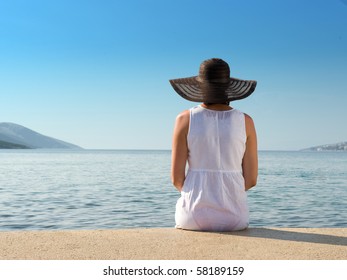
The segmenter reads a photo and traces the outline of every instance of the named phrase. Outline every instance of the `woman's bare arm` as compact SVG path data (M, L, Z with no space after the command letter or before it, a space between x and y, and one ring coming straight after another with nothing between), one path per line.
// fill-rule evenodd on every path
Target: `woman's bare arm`
M189 128L189 124L190 116L188 110L183 112L177 116L174 128L172 146L172 151L171 174L171 179L174 186L181 192L184 182L185 178L185 171L188 155L187 135Z
M255 186L257 182L258 172L258 161L257 142L257 138L254 123L251 117L245 114L246 133L247 137L246 144L246 150L243 159L242 166L243 170L243 174L245 181L245 189L246 191Z

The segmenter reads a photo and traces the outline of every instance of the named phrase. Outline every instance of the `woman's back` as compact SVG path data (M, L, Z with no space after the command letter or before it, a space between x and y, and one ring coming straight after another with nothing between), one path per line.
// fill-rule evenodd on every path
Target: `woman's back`
M205 108L200 105L190 110L190 122L188 136L188 145L189 153L188 160L190 169L200 169L226 171L242 171L242 160L245 150L246 137L245 124L245 118L243 113L235 109L223 111L210 110Z
M247 197L244 185L244 180L242 174L242 161L245 150L246 139L245 118L244 114L237 110L233 109L225 111L218 111L206 109L201 106L197 106L190 110L190 118L189 129L187 139L189 152L188 157L189 168L181 194L176 206L176 227L181 228L195 230L226 231L245 229L248 225L248 214Z

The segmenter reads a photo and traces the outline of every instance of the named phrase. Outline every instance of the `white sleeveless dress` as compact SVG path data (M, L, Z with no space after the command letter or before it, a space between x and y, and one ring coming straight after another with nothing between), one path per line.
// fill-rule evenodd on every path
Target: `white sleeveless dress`
M185 181L181 192L181 196L177 201L175 214L176 228L191 230L214 231L232 231L246 229L249 223L249 213L242 169L242 161L246 146L246 140L245 117L243 113L235 109L224 111L209 110L200 105L190 109L190 120L188 136L188 169Z

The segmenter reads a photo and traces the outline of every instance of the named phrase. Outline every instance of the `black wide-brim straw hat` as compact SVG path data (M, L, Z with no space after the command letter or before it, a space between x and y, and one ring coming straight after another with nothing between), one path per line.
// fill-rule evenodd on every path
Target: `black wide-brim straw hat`
M215 103L223 103L246 98L254 92L257 82L253 80L244 80L230 77L230 69L228 64L221 59L213 58L202 62L200 66L199 75L191 77L170 80L170 82L175 91L182 97L190 101L196 102Z

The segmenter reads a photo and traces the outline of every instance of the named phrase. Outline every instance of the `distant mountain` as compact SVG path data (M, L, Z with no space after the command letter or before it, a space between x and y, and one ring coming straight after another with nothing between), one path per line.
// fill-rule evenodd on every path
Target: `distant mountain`
M6 122L2 122L0 125L0 148L33 148L62 149L82 149L79 146L46 136L20 125Z
M0 149L30 149L30 148L24 145L17 144L11 143L5 141L1 141L0 139Z
M305 149L302 151L347 151L347 142L340 142L340 143L317 146Z

